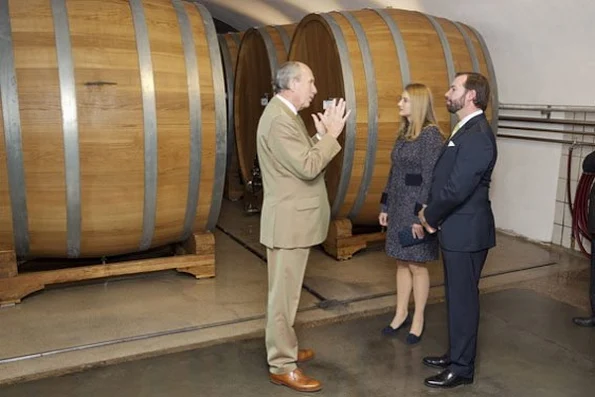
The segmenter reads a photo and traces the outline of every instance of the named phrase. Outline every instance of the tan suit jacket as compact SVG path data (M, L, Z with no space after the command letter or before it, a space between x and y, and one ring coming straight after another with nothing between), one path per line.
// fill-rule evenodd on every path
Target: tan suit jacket
M330 209L324 177L324 169L341 148L336 139L327 133L318 143L310 138L302 119L278 98L274 97L266 107L259 121L257 132L257 152L263 181L264 197L261 214L261 223L260 242L268 248L292 248L309 247L323 242L327 235L330 217Z

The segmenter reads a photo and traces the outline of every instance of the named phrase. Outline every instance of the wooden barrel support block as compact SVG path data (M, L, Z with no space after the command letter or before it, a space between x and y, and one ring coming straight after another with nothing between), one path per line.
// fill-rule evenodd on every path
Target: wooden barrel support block
M310 113L323 110L323 101L331 98L344 97L352 113L340 138L343 149L328 166L326 177L333 219L348 219L355 225L377 225L380 198L386 184L391 164L390 155L399 125L399 118L397 104L404 87L412 81L428 85L436 99L435 107L440 128L449 132L456 121L446 110L443 97L457 71L479 71L490 79L493 94L487 115L496 131L498 101L496 79L487 48L480 35L469 26L417 12L393 9L359 10L307 15L297 26L288 60L302 61L311 67L315 76L318 93L310 107L300 112L311 134L315 133Z
M0 175L0 246L14 246L18 257L98 257L137 252L188 239L192 234L212 230L218 217L223 190L226 161L226 122L223 71L214 23L206 8L193 2L154 0L29 0L25 1L0 1Z
M16 254L14 251L0 250L0 279L3 278L13 277L17 275L17 267Z
M350 259L356 253L368 247L368 244L384 241L386 234L382 232L359 234L353 234L353 225L349 219L344 218L331 220L329 227L329 231L326 239L322 245L324 250L333 257L338 260L345 260Z
M176 256L150 259L134 260L55 270L30 272L3 278L0 273L0 306L10 305L20 303L22 298L34 292L43 290L47 285L132 274L175 269L180 272L189 273L198 279L215 277L215 243L214 236L209 232L192 235L180 245L180 249L176 250ZM0 269L2 269L2 255L0 251Z

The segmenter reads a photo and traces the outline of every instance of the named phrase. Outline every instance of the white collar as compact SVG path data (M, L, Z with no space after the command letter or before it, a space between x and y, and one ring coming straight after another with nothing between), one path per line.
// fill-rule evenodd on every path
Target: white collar
M459 121L458 126L459 124L459 129L461 128L472 118L483 113L483 110L480 109L468 115L461 120Z
M276 94L276 98L277 97L287 106L288 106L291 111L296 115L297 115L297 110L295 106L288 100L282 96L278 94Z
M468 115L459 121L455 126L455 128L450 138L452 139L452 138L469 120L474 117L483 113L483 110L480 109Z

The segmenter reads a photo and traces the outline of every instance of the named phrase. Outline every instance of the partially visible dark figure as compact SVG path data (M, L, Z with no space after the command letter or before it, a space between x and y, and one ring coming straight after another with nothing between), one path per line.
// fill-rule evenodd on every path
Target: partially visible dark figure
M591 263L590 286L590 293L591 315L587 317L577 317L573 318L573 321L576 325L586 327L595 327L595 183L590 191L589 202L588 225L588 230L591 236ZM583 166L583 172L588 173L595 173L595 152L593 152L584 159L582 166Z

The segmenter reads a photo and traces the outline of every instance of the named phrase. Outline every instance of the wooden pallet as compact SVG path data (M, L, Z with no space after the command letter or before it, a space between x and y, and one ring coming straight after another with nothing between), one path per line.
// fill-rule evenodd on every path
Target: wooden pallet
M357 252L367 247L369 243L384 241L386 232L379 232L353 235L353 225L349 219L336 219L331 221L328 234L323 246L324 250L330 255L339 260L345 260L349 259Z
M36 271L20 274L18 272L16 256L14 251L0 251L0 306L10 305L20 303L22 298L34 292L44 289L46 285L101 278L130 274L151 272L172 269L182 272L191 274L198 279L215 277L215 241L212 233L207 232L193 235L186 241L176 247L175 256L127 261L45 271Z

